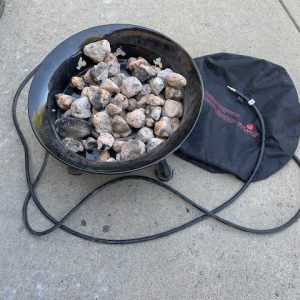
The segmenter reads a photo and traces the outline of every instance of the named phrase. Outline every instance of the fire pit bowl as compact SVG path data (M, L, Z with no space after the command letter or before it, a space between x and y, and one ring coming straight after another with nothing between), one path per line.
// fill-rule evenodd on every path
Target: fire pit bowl
M44 60L39 67L32 81L28 98L28 113L31 125L35 134L39 141L48 152L61 161L71 167L87 172L107 174L113 174L130 172L158 163L179 148L188 136L195 124L201 111L203 90L203 85L201 77L195 64L187 52L178 44L169 38L153 30L134 25L114 24L94 27L80 32L65 40L52 51ZM81 74L95 64L81 52L85 45L101 39L107 39L110 43L113 52L120 46L126 54L125 58L142 56L151 61L160 57L164 68L168 67L181 74L187 79L187 85L183 91L183 97L184 113L180 127L175 132L169 139L150 152L132 160L107 163L89 159L88 153L78 154L67 149L64 145L55 129L55 121L59 118L61 113L56 105L55 95L64 92L68 86L71 77ZM79 70L77 68L80 56L87 62L86 66Z

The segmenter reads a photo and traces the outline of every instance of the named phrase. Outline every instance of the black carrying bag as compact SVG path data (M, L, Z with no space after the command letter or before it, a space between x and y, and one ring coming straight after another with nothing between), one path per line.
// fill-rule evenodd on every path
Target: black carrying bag
M263 116L266 127L266 148L261 166L253 181L265 179L283 167L292 157L298 145L300 133L300 106L296 89L289 75L283 67L261 59L228 53L219 53L194 59L203 78L205 90L202 110L198 121L189 137L176 153L180 157L211 172L219 172L233 174L244 181L248 179L253 169L259 153L261 128L254 112L246 105L239 103L237 97L228 90L226 86L231 86L243 93L247 93L255 99L258 108Z

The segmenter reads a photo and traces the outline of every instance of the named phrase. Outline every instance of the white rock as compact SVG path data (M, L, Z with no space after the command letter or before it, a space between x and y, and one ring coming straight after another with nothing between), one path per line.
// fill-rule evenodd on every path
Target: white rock
M159 145L164 142L164 140L157 138L153 138L149 140L147 144L147 152L149 152L155 148Z
M111 123L112 121L111 117L108 115L106 111L102 111L93 115L92 119L92 123L95 128L95 129L98 134L105 133L111 133L112 131Z
M126 121L131 127L136 128L142 128L145 124L145 115L143 110L141 109L136 109L131 112L127 113L126 117Z
M98 62L102 62L105 56L109 54L111 52L110 43L106 40L102 40L93 43L87 44L89 45L84 46L83 51L86 56L90 57L93 61Z
M114 137L109 133L101 133L97 139L97 146L98 150L108 150L113 147L114 141Z
M136 77L132 77L125 77L127 78L123 79L121 89L122 94L126 96L128 98L130 98L138 94L142 89L142 84Z
M153 130L147 127L144 127L142 128L137 132L136 139L138 139L145 143L146 143L152 138L154 138Z
M63 139L63 144L70 150L74 152L80 152L84 151L84 148L81 142L80 141L75 139L71 137L67 137Z
M71 115L77 118L85 119L90 117L91 115L91 105L89 100L87 97L84 97L77 99L72 102L70 110Z
M177 101L171 100L166 100L164 106L163 105L162 115L169 117L169 118L178 117L178 118L182 117L183 113L183 107L182 103Z

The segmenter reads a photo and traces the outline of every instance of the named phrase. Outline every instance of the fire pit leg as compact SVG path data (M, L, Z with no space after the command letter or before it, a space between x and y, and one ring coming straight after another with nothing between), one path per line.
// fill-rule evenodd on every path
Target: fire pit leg
M170 167L166 160L163 160L156 165L155 174L158 179L162 181L169 181L173 176L173 171Z
M84 173L80 170L70 166L68 166L68 173L71 175L80 175Z

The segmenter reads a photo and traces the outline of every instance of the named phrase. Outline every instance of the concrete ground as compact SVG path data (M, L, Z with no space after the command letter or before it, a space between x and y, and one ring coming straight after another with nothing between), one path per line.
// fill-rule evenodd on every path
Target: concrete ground
M284 232L268 236L258 236L231 229L213 220L208 220L170 237L148 243L125 246L109 246L84 241L58 230L44 237L33 237L24 227L21 217L22 204L27 190L24 177L24 154L19 140L14 129L10 113L12 98L21 80L61 41L80 30L97 25L111 23L135 23L158 30L178 41L193 56L225 51L260 57L285 66L300 91L300 34L278 0L261 1L257 0L172 1L68 0L53 1L23 0L6 0L6 7L0 22L0 99L1 103L0 116L1 151L0 196L1 227L0 234L0 299L241 299L300 299L299 259L300 255L300 226L299 221ZM66 224L85 233L94 233L104 237L119 238L131 237L157 232L196 217L198 213L167 192L144 183L124 182L96 196ZM225 217L240 224L257 228L269 228L283 223L298 210L300 196L299 169L293 161L269 179L253 184L235 204L220 214ZM77 177L69 176L65 166L52 157L38 190L41 201L54 216L60 218L84 195L94 187L113 177L87 174ZM173 156L169 160L176 173L170 184L185 194L208 208L213 208L233 194L241 185L240 181L230 175L213 175ZM27 87L21 98L19 106L19 116L32 152L33 170L37 170L44 153L32 132L27 119L26 108ZM35 228L46 228L50 225L32 205L30 209L31 222ZM282 0L296 21L300 25L300 2L296 0ZM153 176L151 168L138 173Z

